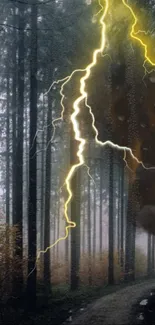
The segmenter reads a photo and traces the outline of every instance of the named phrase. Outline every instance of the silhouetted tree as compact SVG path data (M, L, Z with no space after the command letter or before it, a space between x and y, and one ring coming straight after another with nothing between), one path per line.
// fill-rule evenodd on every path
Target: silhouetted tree
M109 284L113 284L114 282L114 231L113 227L114 221L113 223L114 214L113 216L114 211L113 206L114 201L113 192L113 167L114 159L113 155L114 155L113 149L110 148L109 151L110 151L109 158L109 198L109 254L108 273L108 282Z
M31 7L31 40L30 73L30 143L29 166L29 193L28 216L28 273L29 275L27 281L27 301L29 309L34 309L36 302L36 270L35 266L36 258L36 197L37 199L36 192L36 142L37 120L37 67L38 69L37 62L37 24L38 8L35 0Z
M51 187L51 145L52 129L50 124L49 126L49 121L53 120L52 119L52 104L51 95L49 92L48 97L48 109L46 125L48 126L47 129L46 151L46 165L45 186L45 211L44 232L44 250L50 246L50 207ZM47 250L46 254L44 254L44 281L46 288L46 290L50 290L50 250Z
M92 263L91 258L91 187L90 189L91 184L89 174L88 176L88 182L87 186L88 190L87 194L88 196L87 215L87 219L88 227L87 225L88 234L87 232L88 242L88 281L90 286L92 284L92 280L91 261ZM90 156L90 145L89 143L88 150L88 156ZM91 161L92 160L88 159L88 164L90 168L91 166Z
M10 67L9 67L6 62L7 72L7 81L6 88L7 100L6 119L6 222L9 226L10 222Z
M25 6L22 4L18 4L18 46L17 79L17 119L13 115L13 128L17 126L17 131L13 129L13 135L16 136L14 140L16 144L13 143L14 158L15 160L13 165L14 169L14 173L15 179L12 181L15 182L16 189L13 197L15 201L15 215L13 215L13 223L18 226L19 235L17 238L15 250L15 254L21 261L21 268L20 277L18 273L18 279L14 280L14 290L17 295L21 294L23 283L23 271L22 267L23 249L23 131L24 125L23 121L24 115L24 67L25 43L24 41L25 37L24 33L25 21ZM12 96L16 97L16 90L14 88L15 94ZM16 48L15 47L14 59L15 59ZM13 100L15 101L15 97ZM15 109L15 107L12 108Z
M79 282L79 272L80 252L80 172L78 171L79 172L76 171L73 176L71 183L72 192L74 193L73 196L71 203L71 221L75 222L76 223L76 227L74 227L71 231L71 290L75 290L78 288ZM73 131L71 132L70 145L70 162L71 166L76 163L75 162L77 149L77 141L76 144L73 138Z

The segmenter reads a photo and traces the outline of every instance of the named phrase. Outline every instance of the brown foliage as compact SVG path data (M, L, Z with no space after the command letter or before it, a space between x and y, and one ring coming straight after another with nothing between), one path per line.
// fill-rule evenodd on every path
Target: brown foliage
M12 283L14 276L18 276L18 275L21 271L21 262L18 258L14 253L16 239L19 235L18 230L18 228L14 226L12 227L5 224L1 225L0 226L0 300L1 300L7 297L11 294L12 288Z
M80 278L80 283L83 285L89 285L89 272L91 272L92 278L92 285L98 286L106 284L108 280L108 251L104 251L101 258L100 253L96 254L95 259L92 256L90 262L88 254L81 255L79 274ZM59 262L57 259L53 260L51 267L52 267L52 282L54 285L58 285L66 283L69 283L69 271L70 267L69 267L68 263L63 262L63 258L61 258ZM135 275L138 279L138 277L143 276L147 274L147 258L143 252L138 248L136 248L135 257ZM121 266L119 262L118 254L115 250L114 255L114 273L115 283L119 283L123 280L125 275L123 270L121 270Z

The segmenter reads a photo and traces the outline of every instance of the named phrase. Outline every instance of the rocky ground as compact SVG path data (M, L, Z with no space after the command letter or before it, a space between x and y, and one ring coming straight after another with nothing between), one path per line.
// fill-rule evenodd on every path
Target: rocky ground
M85 311L81 311L74 315L73 314L73 319L71 323L73 325L131 325L131 320L132 308L139 298L147 293L150 289L155 288L155 282L151 281L146 281L142 283L127 287L115 293L106 296L89 305Z

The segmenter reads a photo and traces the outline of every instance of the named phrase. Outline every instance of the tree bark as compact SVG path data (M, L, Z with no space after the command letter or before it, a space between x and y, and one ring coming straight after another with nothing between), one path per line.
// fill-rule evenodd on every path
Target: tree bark
M14 178L16 188L14 197L15 201L15 215L13 215L13 224L18 227L18 236L16 237L15 250L15 255L18 259L20 264L20 276L18 273L18 278L14 277L14 295L20 295L22 291L23 281L23 266L22 262L23 256L23 129L24 125L23 121L24 117L24 52L25 54L24 45L24 31L25 21L24 17L25 13L25 9L24 5L19 4L18 9L18 26L19 30L18 35L18 66L17 79L18 83L17 102L17 129L16 148L16 152L14 157L16 166L14 172L15 170L15 180ZM16 124L15 120L13 128ZM14 133L16 132L14 129Z
M10 150L10 72L8 68L7 71L7 104L6 121L6 222L9 226L10 222L10 154L9 156Z
M16 98L17 96L16 92L17 84L17 57L16 59L17 53L17 33L15 28L13 31L13 37L14 43L13 41L12 56L12 103L11 102L12 110L12 148L13 152L12 159L12 223L15 224L16 222L16 145L17 141L16 130L16 119L17 111L16 106L17 102ZM13 25L16 26L16 16L15 9L14 7L13 18Z
M119 162L118 169L118 193L117 200L118 198L117 205L117 246L118 258L118 262L120 262L121 250L121 220L121 175L120 158L118 154L118 164Z
M131 241L131 252L130 256L131 260L130 265L131 265L130 267L131 271L130 280L133 281L135 280L135 243L136 233L136 229L135 225L132 224L132 229L131 236L132 234Z
M88 198L88 205L87 209L88 208L87 212L88 224L88 229L87 227L88 231L87 235L88 237L88 260L89 258L88 263L88 281L90 286L92 283L92 277L91 262L92 262L91 259L91 207L90 194L91 196L90 187L90 177L88 174L88 194L87 192ZM88 164L89 166L90 168L90 158ZM89 156L89 152L88 152L88 156ZM87 149L89 150L91 148Z
M87 212L86 199L85 200L86 195L85 180L84 170L82 170L81 173L82 173L83 185L83 220L82 227L83 225L82 230L82 253L84 257L86 245L86 217L85 217Z
M109 182L109 257L108 274L108 282L111 286L114 282L114 242L113 223L113 149L110 148L110 153L109 157L110 161Z
M148 234L148 238L147 249L147 273L149 277L151 274L151 234Z
M121 165L121 191L120 195L121 193L121 199L120 197L121 203L120 205L121 209L121 225L120 242L120 263L122 271L123 271L124 265L124 160Z
M155 238L153 234L152 237L152 274L154 275L155 262L154 257L154 250L155 242Z
M102 194L103 188L103 162L101 158L100 163L100 202L99 217L99 228L100 226L99 231L100 235L99 239L100 238L99 246L100 256L100 260L102 260L102 234L103 236L102 231L103 231L102 227L103 229L102 224L102 218L103 208L102 210L103 202L103 192Z
M71 181L71 186L73 195L71 203L71 221L75 222L76 223L76 227L71 229L71 290L75 290L78 288L79 284L79 273L80 253L80 176L79 171L76 171L73 176L72 180ZM70 162L71 166L76 163L75 162L76 158L76 154L78 146L77 141L75 144L75 141L72 135L73 131L71 132L70 143Z
M40 246L42 251L44 247L44 224L45 206L44 198L45 184L45 172L44 168L45 162L45 133L44 129L45 125L45 103L44 99L43 99L42 122L42 153L41 157L42 161L41 160L42 165L41 178L41 219L40 236Z
M126 235L125 262L125 281L133 280L134 279L135 259L135 224L133 223L133 219L134 221L136 211L135 202L136 193L135 188L129 189L128 201L127 210L126 229Z
M94 185L94 196L93 198L94 202L94 206L93 221L93 254L94 262L95 262L96 246L96 185ZM96 169L95 170L96 172Z
M37 121L37 14L37 5L32 4L31 9L31 46L30 69L30 144L29 167L29 192L28 215L28 273L29 275L27 281L27 295L28 309L33 310L36 305L36 270L35 266L36 258L36 198L37 200L36 185L37 180L36 175L36 145L37 139L36 141Z
M52 119L52 106L51 95L49 92L48 97L48 105L47 122L46 122L48 126L47 131L46 155L46 165L45 186L45 212L44 233L44 250L46 250L50 245L50 208L51 188L51 145L52 129L50 124L49 126L49 121L53 120ZM48 249L46 253L44 255L44 281L45 287L48 292L50 291L51 281L50 260L50 250Z
M57 202L57 238L60 238L60 198L58 193ZM57 259L59 263L59 242L57 245ZM60 185L58 181L58 185L60 188Z

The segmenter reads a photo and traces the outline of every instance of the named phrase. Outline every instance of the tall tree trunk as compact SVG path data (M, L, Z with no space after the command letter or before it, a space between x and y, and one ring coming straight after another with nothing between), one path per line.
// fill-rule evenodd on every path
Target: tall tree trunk
M41 177L41 219L40 236L40 246L42 251L44 247L44 218L45 204L44 199L45 181L45 174L44 170L45 160L45 133L44 129L45 125L45 104L44 99L43 97L43 102L42 119L42 149L41 162L42 166ZM42 257L41 258L42 260Z
M6 117L6 203L6 233L5 242L6 240L5 247L5 260L6 274L10 268L10 243L10 234L8 226L10 225L10 68L7 66L9 61L7 63L6 61L7 72L6 70L7 76L7 81L6 88L7 98ZM6 59L9 60L9 57ZM9 48L8 51L9 53Z
M120 163L120 159L118 159L118 188L117 205L117 245L118 259L118 263L120 262L121 250L120 245L121 247L121 172ZM118 156L119 158L119 155Z
M154 275L155 262L154 255L154 250L155 246L154 248L155 244L155 238L153 234L152 237L152 274Z
M121 201L120 205L121 211L121 224L120 241L120 263L122 271L123 271L124 267L124 160L121 164L121 181L120 179L121 185L121 190L120 194L121 196L120 201Z
M90 194L91 196L90 185L90 176L88 175L88 205L87 215L88 221L88 231L87 235L88 239L88 259L89 257L88 264L88 282L90 286L92 283L92 277L91 262L92 264L91 255L91 201ZM90 168L90 158L88 164L89 166ZM89 149L88 149L90 152L90 146L89 144ZM90 155L89 151L88 153L88 157Z
M52 120L52 104L51 95L49 92L48 97L48 104L47 123L48 127L47 130L47 134L46 155L46 161L45 190L45 212L44 233L44 250L46 250L50 245L50 208L51 188L51 141L52 133L51 124L50 126L48 122ZM46 253L44 255L44 283L47 291L50 291L51 282L50 265L50 250L48 249Z
M123 235L124 251L124 264L125 262L125 255L126 239L126 231L127 221L127 217L128 201L128 186L125 186L125 185L127 182L127 178L125 178L124 187L124 195L125 193L124 198L124 224ZM124 175L125 177L125 174Z
M25 139L24 137L25 145L25 164L24 162L25 167L25 171L26 175L25 180L26 185L25 186L25 193L26 197L24 201L26 206L24 206L24 209L26 220L23 221L27 222L27 218L28 212L27 210L28 206L28 197L29 185L28 187L29 181L29 158L28 160L29 154L29 115L27 107L26 106L24 114L25 124Z
M6 123L6 222L9 226L10 222L10 72L8 68L7 71L7 106Z
M85 179L83 174L83 187L84 185L83 192L83 198L84 196L83 205L83 221L82 236L82 251L83 257L85 253L86 241L86 230L85 232L86 226L86 217L85 217L87 212L86 209L87 209L86 205L85 194L86 196L85 183Z
M151 274L151 234L148 234L148 238L147 249L147 273L149 277Z
M58 193L57 202L57 238L60 238L60 198ZM57 259L59 263L59 242L57 245ZM60 183L59 185L60 182L58 182L59 187L60 187Z
M75 290L78 288L79 282L79 273L80 253L80 176L79 171L76 171L71 181L71 185L73 196L71 203L71 221L75 222L76 223L76 227L71 229L71 290ZM71 131L70 144L70 162L71 166L76 163L75 162L77 149L77 142L75 143L73 135L72 137L73 132L74 131Z
M135 245L136 233L136 229L135 225L132 224L132 229L131 236L132 234L131 241L131 251L130 256L131 260L130 263L130 267L131 271L130 280L133 281L135 280Z
M46 100L44 96L43 97L42 118L42 129L41 146L42 150L41 157L41 205L40 224L40 249L43 250L44 250L44 230L45 212L45 178L46 154L45 156L46 148L46 141L47 135L45 131L45 123L47 119L47 113ZM41 275L41 276L43 280L44 274L44 256L43 253L40 257L40 262L42 274ZM49 120L48 123L49 125Z
M94 206L93 221L93 252L94 264L95 262L96 246L96 185L94 185L94 198L93 196ZM95 171L94 174L96 175ZM95 170L96 172L96 169Z
M15 160L16 166L15 171L16 173L15 178L16 186L15 195L16 193L15 200L15 206L16 210L15 212L15 216L13 216L13 224L17 225L18 229L18 235L16 238L15 256L17 257L20 262L20 276L18 273L18 278L14 279L14 294L19 295L21 294L23 283L23 267L22 263L23 253L23 131L24 123L23 125L24 105L24 47L24 28L25 24L24 15L25 9L24 5L19 4L18 11L18 26L19 30L18 39L18 75L17 73L18 80L17 113L17 131L16 158L16 162Z
M126 77L126 83L129 89L128 94L128 108L130 112L128 120L128 146L132 148L134 142L134 138L139 138L138 129L138 119L137 115L136 96L136 91L135 86L136 82L136 76L134 67L136 66L135 55L131 52L129 48L124 48L126 68L125 67ZM126 258L125 265L125 280L132 280L134 277L135 252L135 230L134 219L137 212L136 202L137 192L136 185L132 190L131 194L129 188L128 206L127 210L126 231L126 253L125 260Z
M116 158L117 160L117 156L116 152L114 152L113 163L114 161L113 170L113 232L114 252L117 248L117 229L118 225L117 212L117 196L118 182L116 163L117 164Z
M70 267L69 262L70 262L69 259L69 236L68 236L65 241L65 255L66 271L66 280L67 284L69 281L70 283L69 278ZM68 198L67 193L65 190L64 197L64 202L66 202L67 198ZM65 219L65 228L67 225L67 223Z
M114 240L113 221L113 149L110 148L110 153L109 157L110 161L109 182L109 257L108 274L108 282L110 285L114 283Z
M17 36L16 29L14 29L13 32L13 37L14 43L13 41L12 58L12 104L11 102L12 110L12 148L13 152L12 159L12 223L15 224L16 222L16 145L17 141L16 130L16 121L17 111L16 107L17 97L16 91L17 85L17 61L16 57L17 53ZM13 25L16 26L16 14L15 9L14 7L13 20Z
M54 232L53 237L53 242L55 242L57 238L56 235L56 204L57 206L56 201L56 194L55 192L54 199L53 208L54 208L53 223L53 234ZM53 260L55 264L56 256L56 248L54 245L53 250Z
M126 235L125 262L125 281L128 281L133 279L134 277L134 273L135 253L135 226L133 222L135 216L136 210L135 203L134 205L136 194L136 188L131 187L133 188L131 189L130 187L129 191L128 200L127 210L126 227Z
M126 228L126 235L125 239L126 243L125 248L125 281L129 281L130 277L129 275L130 269L130 262L131 246L131 227L132 227L131 223L129 219L129 214L131 213L130 206L131 202L130 204L130 199L128 199L127 217Z
M34 310L36 303L36 267L35 269L36 255L36 203L37 196L36 187L37 178L36 171L36 145L37 139L36 141L37 121L37 5L35 5L36 1L34 0L34 4L32 4L31 9L31 43L30 74L30 144L29 167L29 193L28 216L28 271L29 275L27 281L27 294L28 310Z
M102 158L101 156L100 165L100 203L99 218L99 228L100 226L99 231L100 235L99 239L100 238L99 246L100 256L100 260L102 260L102 240L103 232L102 234L103 230L102 223L102 218L103 208L102 210L103 204L103 163Z

